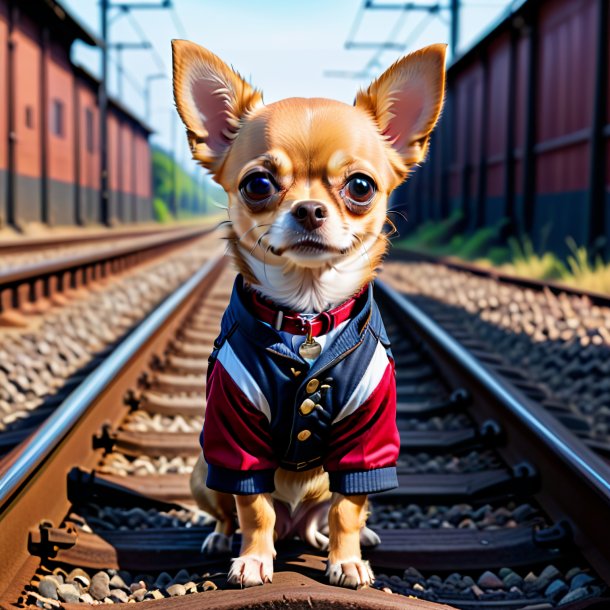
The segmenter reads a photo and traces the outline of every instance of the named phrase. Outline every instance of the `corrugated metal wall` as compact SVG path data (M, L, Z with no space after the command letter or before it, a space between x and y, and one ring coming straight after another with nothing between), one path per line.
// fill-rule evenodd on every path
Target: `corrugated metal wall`
M19 226L32 222L65 225L100 222L99 190L100 186L99 119L97 105L97 81L71 64L69 58L70 41L57 36L47 24L38 22L20 9L19 3L0 0L0 106L0 228L8 224ZM150 160L147 130L134 117L116 104L111 104L109 112L110 134L109 142L111 199L111 222L124 222L152 219L150 167L145 166ZM135 168L136 161L146 182L139 181Z
M446 218L453 210L461 209L465 216L464 229L471 230L506 219L512 233L530 235L536 245L565 255L568 235L583 244L592 243L610 228L610 157L609 59L608 38L610 34L607 0L531 0L449 69L446 108L432 141L430 158L397 193L395 202L406 202L409 230L425 220Z

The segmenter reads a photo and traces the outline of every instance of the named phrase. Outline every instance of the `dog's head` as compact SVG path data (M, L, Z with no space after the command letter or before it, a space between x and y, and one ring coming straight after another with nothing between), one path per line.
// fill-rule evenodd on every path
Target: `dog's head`
M206 49L187 41L173 41L174 95L177 109L187 128L187 135L194 158L209 170L228 194L232 250L240 269L250 283L264 287L270 281L268 272L261 278L260 265L281 269L284 279L288 273L311 276L349 261L358 268L355 290L371 279L387 247L384 231L389 193L406 178L411 167L425 159L429 137L440 113L443 98L445 45L433 45L402 58L357 96L354 106L326 99L291 98L264 106L260 92L254 89L220 59Z

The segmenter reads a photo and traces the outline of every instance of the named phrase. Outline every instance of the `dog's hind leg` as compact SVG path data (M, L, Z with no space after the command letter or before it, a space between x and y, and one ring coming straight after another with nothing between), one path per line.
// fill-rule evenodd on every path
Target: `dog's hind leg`
M205 539L201 549L203 553L210 554L230 553L231 549L232 537L237 527L235 501L232 495L212 490L205 485L207 474L207 465L202 455L200 455L193 470L190 480L191 491L198 507L216 519L215 531L208 535Z

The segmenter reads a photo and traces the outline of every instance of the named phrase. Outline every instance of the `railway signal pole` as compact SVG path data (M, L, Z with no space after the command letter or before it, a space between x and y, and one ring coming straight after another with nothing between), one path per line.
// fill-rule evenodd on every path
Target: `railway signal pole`
M459 27L460 5L460 0L451 0L450 11L450 30L449 45L450 47L452 60L454 60L456 56L459 39Z
M108 68L108 10L109 4L108 0L100 0L101 14L102 56L102 72L98 92L99 117L100 123L99 129L100 135L100 220L102 224L110 225L109 210L108 158L108 142L107 119L108 98L107 96Z
M109 38L109 25L108 14L110 9L116 8L123 11L171 8L171 0L165 0L155 3L112 3L108 0L100 0L101 33L102 39L101 76L98 91L100 146L100 223L109 226L112 220L110 216L108 168L108 132L107 128L108 112L108 58Z

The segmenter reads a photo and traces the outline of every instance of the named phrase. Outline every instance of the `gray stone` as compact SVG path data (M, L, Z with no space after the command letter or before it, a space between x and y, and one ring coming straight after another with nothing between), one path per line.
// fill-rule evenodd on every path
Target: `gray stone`
M186 589L183 584L177 583L168 587L167 590L170 596L174 597L175 596L182 596L186 594Z
M477 582L478 586L483 589L500 589L504 588L504 582L497 576L493 572L489 571L485 571L479 578Z
M579 567L572 567L566 574L565 579L568 583L572 578L578 574L582 573L584 571Z
M586 598L590 595L585 587L580 587L568 592L558 603L559 606Z
M110 597L114 602L127 603L128 601L128 595L124 590L116 588L110 591Z
M154 587L158 589L165 588L172 582L172 577L166 572L161 572L154 583Z
M88 574L83 570L79 568L76 568L69 573L67 577L67 581L76 583L86 590L90 585L90 578Z
M425 580L423 576L417 569L413 567L409 567L408 569L404 571L403 576L404 580L408 582L424 581Z
M524 522L529 519L535 514L535 510L531 506L527 504L522 504L513 511L512 515L515 520L519 523Z
M568 592L569 588L567 584L560 579L555 579L546 589L544 595L552 598L564 596Z
M147 592L147 588L141 588L132 592L131 596L130 594L130 598L131 598L138 602L143 601L145 597Z
M43 597L58 600L57 589L58 585L55 580L48 577L44 577L41 581L38 586L38 591Z
M484 592L475 584L470 587L470 590L473 592L477 599L480 599L484 594Z
M130 588L119 574L115 574L109 581L109 585L111 589L120 589L126 592L130 592Z
M76 586L72 584L63 584L58 587L57 592L58 596L64 601L68 603L78 603L80 594L80 592Z
M595 578L586 573L580 573L572 578L570 585L570 590L572 591L578 588L583 587L595 581Z
M109 583L110 579L108 575L104 572L98 572L93 576L89 590L89 592L96 600L101 601L106 598L110 596L110 590Z
M470 586L475 585L475 584L474 580L469 576L467 575L463 577L462 582L462 586L465 588L472 587Z
M549 582L557 578L561 577L561 573L555 566L549 565L539 574L539 579L544 581Z
M197 586L195 582L191 581L190 581L184 584L187 593L193 593L197 592Z
M521 587L523 582L523 578L514 572L510 570L502 577L505 587L509 589L514 586Z

